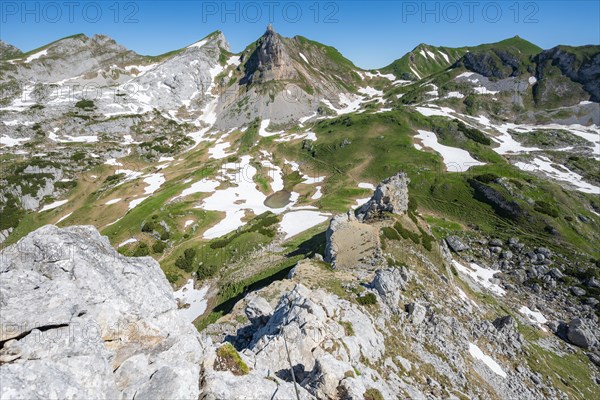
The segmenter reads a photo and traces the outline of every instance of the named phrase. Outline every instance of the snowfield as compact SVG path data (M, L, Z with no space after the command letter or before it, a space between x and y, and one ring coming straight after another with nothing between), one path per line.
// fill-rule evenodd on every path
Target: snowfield
M274 132L270 132L266 131L266 130L270 123L270 119L263 119L265 120L261 120L261 123L259 129L259 135L263 137L268 137L276 135L283 133L283 131Z
M525 316L533 323L537 325L544 330L547 330L544 328L540 326L548 321L543 314L538 311L533 311L528 308L529 307L523 306L519 309L519 312Z
M418 130L419 134L414 137L420 139L424 147L428 147L439 153L442 157L448 171L455 172L464 172L473 166L484 165L484 163L480 162L475 159L465 150L440 144L435 133L422 130ZM419 150L423 149L415 146Z
M515 163L515 166L524 171L531 172L535 172L540 171L544 173L555 180L567 182L575 186L577 190L585 193L600 194L600 187L591 184L584 181L582 176L574 172L569 170L565 166L560 166L561 170L555 167L550 159L544 156L540 156L533 159L531 163L521 162Z
M46 205L39 210L39 212L42 212L54 209L55 208L59 207L67 203L69 201L67 200L59 200L61 201L56 201L52 203Z
M192 322L201 315L203 314L206 309L207 305L206 297L208 292L209 286L204 286L199 289L195 289L193 279L189 279L183 287L173 293L174 297L182 304L187 304L190 306L188 307L179 308L178 311L187 321Z
M300 211L290 211L283 215L280 225L280 230L285 233L285 240L328 220L330 218L330 214L324 213L317 211L302 210Z
M112 205L117 203L121 201L123 199L119 198L114 198L116 199L112 199L106 202L105 201L105 205Z
M493 293L499 296L503 296L506 291L497 284L492 282L493 276L501 271L487 269L482 267L474 263L470 263L468 267L457 261L453 259L453 264L458 271L470 277L474 281L485 288L489 290Z
M243 220L246 215L246 211L251 211L257 216L269 210L279 215L291 207L298 199L298 193L292 193L289 205L278 209L272 209L263 204L267 196L258 190L256 184L253 179L257 172L256 168L250 164L253 157L246 155L237 163L228 163L223 166L223 177L235 185L222 190L216 190L196 207L200 209L224 212L226 217L203 233L205 240L223 236L246 224ZM220 182L205 180L206 184L220 184Z
M507 375L499 364L489 356L483 353L483 352L477 345L473 343L469 343L469 352L473 358L481 361L493 371L493 372L502 377L506 379Z

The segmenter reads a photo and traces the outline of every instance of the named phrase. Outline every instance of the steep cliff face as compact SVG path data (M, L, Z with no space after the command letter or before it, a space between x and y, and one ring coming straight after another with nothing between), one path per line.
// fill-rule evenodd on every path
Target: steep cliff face
M537 65L536 73L537 79L543 82L546 80L546 85L551 87L554 84L559 84L556 77L561 74L570 79L572 82L580 84L587 93L591 96L590 100L596 102L600 102L600 85L597 84L600 80L600 46L583 46L578 48L567 46L558 46L548 50L545 50L535 57ZM540 95L542 102L545 98L544 91L540 91Z

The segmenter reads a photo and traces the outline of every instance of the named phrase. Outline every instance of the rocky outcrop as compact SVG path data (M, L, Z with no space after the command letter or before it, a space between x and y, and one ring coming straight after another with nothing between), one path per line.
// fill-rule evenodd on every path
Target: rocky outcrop
M334 268L362 268L369 269L383 264L379 234L379 230L375 227L357 220L352 211L350 211L345 214L338 215L332 218L328 229L326 232L326 238L325 261L331 263Z
M367 203L362 206L358 212L359 219L364 220L368 220L379 217L384 213L401 214L407 211L408 207L408 186L409 180L406 174L399 173L382 181L377 187L372 197Z
M469 249L469 246L463 243L460 239L460 238L455 235L452 235L446 238L445 237L445 241L451 250L455 252L460 252Z
M567 332L567 336L569 341L577 346L587 349L596 345L597 343L597 339L593 332L585 321L580 318L575 318L569 323Z
M400 268L390 268L376 271L375 276L371 284L371 286L379 295L393 312L400 312L401 307L399 305L403 298L401 292L402 291L406 290L407 284L411 276L405 267Z
M589 93L593 102L600 102L600 86L597 84L600 79L600 46L583 46L577 49L567 46L558 46L551 49L543 51L534 58L537 64L536 75L537 79L541 81L547 77L551 77L553 67L558 68L560 72L574 82L580 83L585 91Z
M241 398L251 393L256 398L266 398L285 399L296 398L294 391L294 380L301 399L310 398L327 399L338 398L339 391L349 391L355 395L349 398L361 399L368 388L376 388L386 398L395 398L399 393L399 388L385 381L377 371L368 366L372 363L377 363L385 351L384 335L375 326L376 322L372 316L362 310L359 306L323 290L311 290L298 283L293 289L283 294L266 324L256 329L249 344L243 339L238 345L236 338L231 339L238 348L240 357L252 369L246 374L236 378L228 371L216 371L210 361L210 354L203 364L203 398L213 399L230 398ZM262 303L267 301L253 298L252 303Z
M493 50L470 52L466 53L454 66L463 66L469 70L482 75L488 78L493 78L502 79L517 76L524 72L520 66L521 63L518 55L514 52L504 49L493 49Z
M469 177L468 181L470 185L474 190L475 198L480 201L490 204L498 215L508 218L517 219L526 215L526 212L521 208L519 204L514 201L506 199L504 195L497 190L490 186Z
M21 55L22 54L21 50L20 50L14 46L7 43L1 40L0 41L0 59L7 59L17 57Z
M262 83L274 80L286 80L296 78L298 73L293 66L289 55L286 50L281 36L275 32L270 23L265 33L259 40L256 48L249 56L245 62L245 75L241 82L242 84L251 83Z
M333 240L333 237L335 233L344 227L350 222L356 221L356 218L352 212L348 211L346 214L342 214L334 216L330 221L329 226L326 232L326 246L324 258L325 262L334 263L337 256L338 250Z
M0 351L2 383L0 393L1 398L90 398L101 399L166 398L197 399L199 394L198 383L202 350L196 329L179 314L172 290L157 262L148 257L128 258L117 253L93 227L82 226L63 229L46 225L1 252L0 302L2 309L0 316Z

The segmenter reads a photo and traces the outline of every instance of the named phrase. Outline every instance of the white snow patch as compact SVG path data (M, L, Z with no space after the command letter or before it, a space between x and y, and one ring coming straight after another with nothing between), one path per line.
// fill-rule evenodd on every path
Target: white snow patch
M112 205L117 203L121 201L123 199L119 198L114 198L116 199L112 199L106 202L105 205Z
M472 72L464 72L462 73L455 78L458 78L469 77L475 73Z
M368 198L361 198L356 200L355 207L353 208L358 208L365 204L366 203L372 198L370 197L366 197Z
M138 240L135 238L130 238L124 241L119 244L118 244L117 248L119 248L126 245L137 242Z
M359 109L365 98L351 94L349 95L342 92L339 96L340 105L345 105L345 107L339 109L332 105L331 101L324 99L321 101L325 104L339 115L341 115L353 112Z
M56 142L61 143L94 143L98 142L98 136L76 136L64 135L64 138L60 138L53 132L48 134L48 138Z
M203 314L207 306L206 296L208 292L209 286L204 286L199 289L195 289L193 279L189 279L183 287L173 293L174 297L182 304L189 304L189 307L180 308L178 311L184 318L190 322L192 322L201 315Z
M261 165L269 168L268 176L272 179L271 186L273 192L277 192L284 189L283 174L281 168L273 164L267 160L261 161ZM270 155L269 153L269 157L273 157Z
M419 79L421 79L421 77L415 70L411 65L410 69L413 74Z
M145 196L147 197L143 197L136 199L132 200L129 204L128 209L130 210L134 208L148 198L150 196Z
M460 99L465 97L462 93L455 91L451 91L446 94L445 98L456 98Z
M287 239L315 226L330 219L330 215L316 211L303 210L301 211L292 211L283 215L280 225L280 229L285 233L285 239Z
M151 194L153 193L160 188L165 181L164 175L161 173L155 173L153 174L147 175L144 180L144 182L148 184L145 189L145 194Z
M441 107L436 105L432 105L427 107L415 107L416 110L425 116L444 116L450 118L454 118L456 117L452 114L456 112L448 107Z
M38 212L42 212L50 210L61 206L67 203L69 201L67 200L59 200L61 201L56 201L47 205L46 205Z
M221 159L229 156L235 153L228 153L224 150L230 147L230 143L229 142L225 142L223 143L218 143L213 147L208 150L209 153L211 158L217 159Z
M48 49L45 49L41 51L33 54L26 58L24 62L27 63L28 63L39 58L47 55L48 51Z
M263 119L265 120L261 120L261 123L259 129L259 135L263 137L267 137L277 135L282 133L283 131L274 132L270 132L266 131L266 130L270 123L270 119Z
M358 91L359 92L366 95L371 96L369 97L379 96L379 97L384 95L384 92L380 90L378 90L369 86L364 88L359 88Z
M548 321L543 314L538 311L533 311L527 307L526 306L522 306L519 310L520 313L524 315L532 322L538 325L544 324Z
M476 359L481 361L489 367L493 372L502 377L506 379L507 375L499 364L489 356L483 353L481 349L477 345L473 343L469 343L469 353Z
M570 183L575 186L576 186L577 190L585 193L600 194L600 187L591 184L584 181L582 176L570 170L564 166L560 166L566 171L563 171L553 166L553 164L551 160L543 156L540 156L533 159L531 163L519 162L515 163L515 166L522 170L530 172L541 171L552 178L561 181L565 181Z
M316 200L321 198L322 196L322 190L321 192L322 187L321 186L317 186L316 189L316 191L311 197L312 200Z
M459 295L460 299L468 303L470 303L477 308L479 308L478 304L473 300L467 296L467 295L463 290L458 287L456 287L456 289Z
M188 188L183 190L181 194L173 199L181 198L192 194L199 193L211 193L215 191L217 187L222 183L222 182L205 179L200 180L194 183Z
M71 212L67 214L60 218L56 223L57 224L68 218L68 217L72 215L73 212Z
M303 53L300 52L299 54L302 59L308 64L310 64L309 62Z
M112 159L107 159L104 164L108 165L117 166L121 166L123 165L114 158L110 158Z
M227 64L229 65L238 66L241 62L240 57L235 55L233 55L227 60Z
M362 182L358 184L358 187L360 188L374 190L377 188L372 184L370 183L364 183Z
M499 273L500 271L488 269L482 267L474 263L470 263L468 267L455 260L452 261L458 271L469 276L476 282L485 288L489 290L495 294L499 296L503 296L505 294L505 290L495 283L491 282L495 274Z
M13 138L4 135L0 137L0 144L4 145L8 147L12 147L21 145L22 142L25 142L29 140L28 138Z
M489 94L493 95L499 93L498 91L494 91L490 90L485 87L481 86L477 86L479 87L474 87L473 90L479 94Z
M194 220L186 220L184 224L184 228L186 228L194 223Z
M536 83L537 81L536 77L532 76L533 77L529 77L528 81L530 85L532 85Z
M223 178L228 179L236 185L222 190L217 190L210 196L203 200L201 204L196 207L206 210L218 211L225 212L225 218L212 227L205 231L203 235L204 239L211 239L227 234L244 225L243 219L246 214L246 210L252 211L255 215L259 215L267 211L271 211L276 214L280 214L291 207L300 198L298 193L293 192L290 198L290 202L287 206L276 209L272 209L263 204L267 196L258 190L253 179L257 172L256 168L250 164L252 157L248 155L242 157L240 161L236 163L228 163L223 166Z
M204 39L186 47L187 48L198 48L204 46L207 42L208 40L206 39Z
M439 153L442 157L447 169L453 172L464 172L473 166L484 165L484 163L480 162L475 159L466 151L462 149L443 145L438 142L437 137L435 133L422 130L418 130L418 134L415 137L421 140L423 145L430 148Z
M447 63L451 63L450 62L449 58L447 54L440 51L437 52L445 59Z
M363 72L362 74L367 77L370 78L384 78L389 80L393 82L396 78L394 74L383 74L379 71L378 70L374 72L376 73L372 73L368 71Z

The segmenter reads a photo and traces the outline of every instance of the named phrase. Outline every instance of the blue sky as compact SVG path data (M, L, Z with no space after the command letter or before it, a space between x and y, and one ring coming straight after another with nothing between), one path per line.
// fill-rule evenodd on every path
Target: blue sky
M383 67L421 43L451 47L493 42L518 35L544 48L549 48L559 44L579 45L588 44L600 44L600 2L596 0L584 1L442 1L434 2L412 1L248 1L234 2L212 1L51 1L13 1L1 0L0 5L0 39L28 51L60 38L77 33L109 35L125 46L139 53L154 55L183 47L200 39L214 30L222 29L234 52L240 51L263 33L267 24L272 22L276 30L285 36L302 35L337 48L357 65L364 68Z

